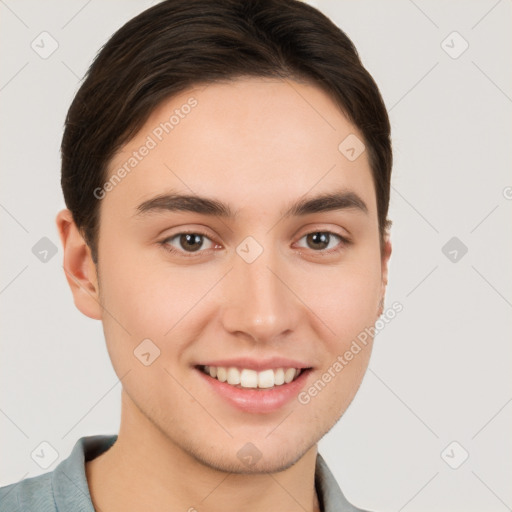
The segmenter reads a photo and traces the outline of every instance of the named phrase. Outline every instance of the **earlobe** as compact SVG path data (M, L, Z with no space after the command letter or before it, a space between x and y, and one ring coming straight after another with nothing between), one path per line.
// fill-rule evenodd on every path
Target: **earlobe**
M92 259L91 253L89 248L74 222L72 215L69 209L64 209L57 214L56 223L63 248L63 266L64 272L72 293L76 307L85 315L91 318L100 320L102 317L102 310L99 299L99 291L97 279L96 267Z

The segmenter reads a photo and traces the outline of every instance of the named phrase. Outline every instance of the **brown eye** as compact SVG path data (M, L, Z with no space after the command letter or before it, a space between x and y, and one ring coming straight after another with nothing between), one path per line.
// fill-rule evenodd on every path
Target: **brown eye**
M186 250L194 252L200 249L203 244L202 235L196 234L192 234L186 233L188 234L183 234L179 235L179 242L181 247Z
M338 234L327 231L317 231L309 233L301 238L301 240L305 239L307 245L298 245L301 247L305 247L312 250L312 251L324 254L334 253L340 251L351 243L350 240Z
M325 232L317 232L306 235L306 239L309 247L313 249L325 249L329 244L330 238L330 234Z
M215 245L206 234L191 232L184 232L169 237L161 242L159 243L167 250L173 253L177 253L183 255L191 255L195 253L206 252L204 251L211 248Z

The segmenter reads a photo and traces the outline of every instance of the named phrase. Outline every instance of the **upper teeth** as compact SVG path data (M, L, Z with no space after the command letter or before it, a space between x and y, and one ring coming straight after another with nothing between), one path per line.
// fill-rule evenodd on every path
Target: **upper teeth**
M288 368L268 369L260 372L249 369L239 369L235 367L209 366L203 366L203 371L221 382L226 382L234 386L239 385L245 388L269 388L291 382L300 374L301 370L293 368Z

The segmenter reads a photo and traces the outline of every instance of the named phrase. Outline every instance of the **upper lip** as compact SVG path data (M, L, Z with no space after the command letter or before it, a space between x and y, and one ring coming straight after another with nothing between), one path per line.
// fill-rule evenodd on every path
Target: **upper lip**
M266 359L242 358L237 358L217 360L205 361L198 364L197 366L233 367L245 369L251 369L257 371L262 371L267 369L290 368L302 369L311 368L311 365L292 359L280 357L275 357Z

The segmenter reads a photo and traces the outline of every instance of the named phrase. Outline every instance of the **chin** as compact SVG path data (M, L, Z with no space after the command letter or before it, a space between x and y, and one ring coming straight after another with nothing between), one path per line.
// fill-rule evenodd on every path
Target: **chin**
M286 470L298 462L311 447L299 451L296 449L291 449L284 451L282 449L277 452L271 453L260 451L253 445L246 443L242 449L246 448L246 457L252 453L253 460L244 461L242 454L239 456L226 453L201 453L189 452L194 459L201 464L217 471L236 474L264 474L281 472Z

